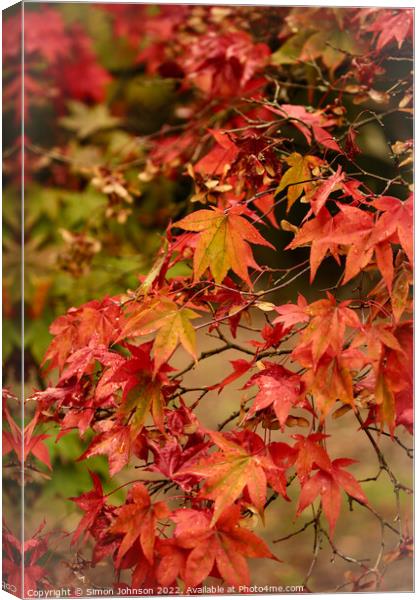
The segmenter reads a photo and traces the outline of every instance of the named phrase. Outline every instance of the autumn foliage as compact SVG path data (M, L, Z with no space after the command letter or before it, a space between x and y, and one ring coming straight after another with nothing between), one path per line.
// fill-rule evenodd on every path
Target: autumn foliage
M412 344L413 195L411 181L412 11L374 8L272 8L189 6L106 5L97 8L111 20L114 34L137 51L135 65L151 78L174 83L174 109L159 129L141 137L141 156L124 155L117 164L86 167L84 175L107 199L108 218L130 222L130 204L140 202L150 182L165 180L182 187L184 198L162 231L160 248L134 288L95 298L58 316L49 327L52 338L41 367L46 386L33 392L26 402L37 409L24 431L27 449L20 462L32 455L51 470L43 426L54 423L60 428L56 444L73 429L86 441L79 461L104 455L117 489L120 474L135 467L123 502L117 506L96 473L91 471L91 488L71 499L81 518L72 536L72 548L92 543L91 566L104 561L115 569L115 586L192 591L212 577L235 589L252 584L248 558L278 561L277 570L287 569L287 554L280 543L275 549L252 530L255 519L263 524L268 505L293 502L296 518L289 532L313 527L315 561L322 539L336 554L358 566L346 589L378 589L388 563L408 554L409 536L400 516L391 523L378 513L362 482L353 474L353 457L331 451L332 425L351 412L351 435L370 442L372 466L390 480L396 500L407 491L389 465L381 446L383 438L402 445L399 434L413 431ZM89 36L76 24L64 34L60 14L51 6L44 36L36 35L40 13L29 13L28 60L42 60L58 94L51 100L58 114L65 114L64 101L71 99L94 105L103 101L114 74L98 64ZM373 565L341 554L334 532L347 502L377 514L381 528L394 534L392 543ZM227 352L236 353L226 378L214 371L212 386L190 385L185 379L210 357ZM197 406L226 403L234 389L243 397L215 431L196 415ZM373 126L382 134L386 168L370 157L363 131ZM20 452L20 435L7 409L6 452ZM31 75L26 78L27 111L40 96L39 82ZM108 118L124 118L124 106L115 101ZM310 590L313 565L300 583ZM72 161L70 146L62 154ZM396 126L387 128L389 117Z

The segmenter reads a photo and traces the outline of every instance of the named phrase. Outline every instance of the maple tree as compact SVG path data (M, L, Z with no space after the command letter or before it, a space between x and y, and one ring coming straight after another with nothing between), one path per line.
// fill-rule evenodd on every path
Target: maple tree
M385 439L413 458L404 436L413 431L412 348L413 199L410 167L412 98L412 9L172 6L108 5L96 7L137 68L163 87L169 85L173 105L155 131L138 135L133 126L129 142L137 149L107 154L105 132L123 125L130 131L130 103L119 100L117 92L103 105L114 74L98 61L90 38L77 22L67 27L56 7L48 8L48 30L39 37L40 14L29 12L28 69L40 59L57 92L52 103L63 127L75 133L60 148L49 151L28 140L29 155L46 154L54 184L66 178L79 194L89 184L105 198L104 219L125 228L136 224L135 211L158 182L177 198L173 212L164 214L159 247L135 282L76 306L69 301L66 313L57 315L48 328L52 337L43 359L40 384L25 402L36 410L22 433L5 404L4 452L28 468L55 475L45 441L52 436L47 427L56 427L57 446L75 430L83 448L77 460L81 465L97 456L106 457L111 492L90 466L91 488L70 498L81 519L72 536L72 549L91 542L90 568L104 561L115 569L114 585L160 590L173 586L177 593L192 591L212 577L235 589L252 584L248 559L259 558L288 564L280 542L312 529L313 557L299 584L309 592L322 542L354 570L342 585L354 590L379 589L389 564L411 553L412 535L404 530L400 496L412 492L395 474L381 445ZM370 563L341 551L336 531L343 518L344 497L375 517L381 527L377 557ZM106 243L120 247L109 231L96 246L87 227L64 235L70 246L66 267L77 278ZM353 471L354 458L341 456L336 424L343 420L352 436L366 439L379 474L359 481ZM292 503L298 529L269 544L253 528L263 524L273 504ZM395 501L395 520L379 514L365 482L376 482L381 474L389 479ZM214 370L210 386L188 378L210 357L236 354L226 377ZM237 391L242 395L234 410L216 427L208 426L198 409L222 405ZM369 153L363 133L370 126L380 130L386 170L381 170ZM41 581L47 576L38 562L47 541L36 532L28 577ZM96 145L103 150L100 161L76 166ZM19 50L11 41L5 51L15 61ZM36 77L28 76L26 90L37 89ZM395 84L394 63L406 69ZM13 537L8 533L6 553L14 553ZM385 553L385 532L395 537ZM124 489L124 498L113 502L114 491ZM387 117L395 119L397 132L387 126ZM8 582L16 580L15 569L10 569ZM6 100L17 91L7 86ZM47 302L38 287L38 302Z

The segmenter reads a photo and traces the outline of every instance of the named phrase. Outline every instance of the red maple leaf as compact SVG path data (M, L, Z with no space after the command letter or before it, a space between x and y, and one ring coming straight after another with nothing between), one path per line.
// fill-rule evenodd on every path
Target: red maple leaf
M413 27L414 11L411 9L384 10L378 11L372 11L372 9L364 9L368 12L371 11L374 16L372 24L367 26L367 30L378 34L376 45L377 50L381 50L395 39L400 49L405 41L413 37Z
M116 341L120 332L119 322L121 314L121 309L117 302L109 297L101 301L95 300L85 304L78 308L72 308L68 310L66 315L58 317L51 325L49 331L54 337L46 352L42 365L49 361L48 371L54 368L62 370L68 357L76 351L89 345L90 339L95 338L97 344L107 346Z
M197 242L194 254L194 277L197 282L209 267L216 283L221 284L223 280L231 269L252 288L248 272L249 267L259 268L254 260L249 243L274 248L257 230L254 226L242 216L243 208L239 206L234 206L227 211L217 208L210 210L199 210L175 223L174 226L197 233Z
M126 504L119 509L116 520L110 529L111 533L120 533L125 534L123 538L116 557L116 567L120 565L123 558L138 539L142 550L147 561L151 564L154 562L154 548L156 533L156 521L159 519L166 519L169 515L169 510L164 502L151 503L149 494L145 486L141 483L135 483L131 489Z
M372 244L383 242L392 238L396 233L400 243L411 263L413 263L414 253L413 247L414 243L413 229L414 225L414 217L413 194L410 195L405 202L393 197L383 196L374 200L373 205L382 212L376 223L372 241Z
M44 464L51 470L52 468L48 446L43 442L51 436L47 434L38 434L34 435L34 431L40 419L40 412L37 412L31 421L24 427L23 434L21 429L12 417L5 402L3 402L3 414L9 426L9 432L3 427L2 436L3 441L2 448L3 456L14 450L21 464L25 462L30 454L34 456Z
M272 112L284 116L292 121L293 125L303 134L308 144L312 144L312 137L319 143L327 148L341 153L342 151L332 135L326 129L336 123L335 119L327 118L322 111L309 112L304 106L296 105L282 104L280 108L275 108L271 106L266 107Z
M183 64L187 74L204 93L211 96L230 97L244 94L247 89L252 89L253 77L264 65L269 55L269 48L264 43L254 44L250 36L245 32L236 31L222 35L212 32L200 36L193 45L189 46L189 51Z
M276 312L278 312L280 316L273 321L274 324L284 324L285 328L290 328L299 323L303 323L309 321L309 315L307 311L308 304L307 301L303 295L298 294L297 304L290 303L275 307Z
M218 288L215 293L204 296L203 300L215 303L217 307L215 315L216 320L221 320L224 316L229 324L232 336L236 338L238 326L242 317L247 315L247 308L249 308L249 300L242 294L240 289L230 277L226 277L223 282L224 287Z
M330 533L333 537L336 523L340 513L341 503L341 487L350 496L362 503L367 504L368 500L356 479L349 473L342 468L354 463L352 459L343 458L334 460L328 470L319 469L315 475L304 482L301 490L297 512L297 516L319 496L321 497L322 507L329 524Z
M205 483L200 493L200 497L211 499L215 501L212 525L215 523L224 510L235 502L246 488L252 503L262 515L263 514L266 497L267 481L280 493L286 497L286 484L283 471L274 464L261 438L255 433L246 430L237 434L227 435L212 431L208 433L214 442L221 450L201 460L196 464L181 470L179 474L192 474L205 479Z
M255 362L253 360L247 361L244 359L237 359L230 362L233 368L233 372L227 376L221 381L217 384L212 385L207 389L212 390L218 390L219 393L228 385L239 378L255 366Z
M340 184L344 181L345 177L340 166L339 166L336 172L327 179L320 184L310 196L311 208L316 216L325 204L329 198L332 192L337 190L340 186Z
M283 431L288 416L292 407L297 405L305 401L302 397L303 388L300 376L286 369L282 366L268 361L264 361L264 369L251 377L244 387L247 388L257 384L259 391L248 413L248 417L252 417L256 412L272 406L280 425L280 427Z
M352 372L358 372L369 362L364 353L355 348L347 348L338 353L330 345L319 361L315 363L310 345L296 346L292 357L308 370L301 376L306 385L307 392L313 396L317 407L320 412L320 418L322 422L337 400L354 407L353 379Z
M123 325L120 339L131 338L152 333L156 333L153 345L154 366L153 371L155 376L159 370L169 359L180 343L192 357L196 359L196 336L191 321L201 316L186 305L181 306L162 294L142 303L132 305Z
M199 483L200 477L188 473L189 467L196 465L198 461L206 455L210 445L208 442L194 440L190 446L183 448L176 439L167 439L160 445L154 441L149 441L149 445L154 455L154 463L147 470L161 473L176 483L183 489L187 491L191 490L193 486ZM187 474L180 474L181 470Z
M79 537L84 533L82 542L85 542L92 526L104 508L105 504L105 498L101 482L98 475L89 470L89 473L93 483L94 489L79 496L71 498L85 513L73 535L72 544L76 542Z
M277 229L279 229L279 224L278 224L274 210L276 204L275 193L269 192L259 195L253 200L253 204L257 207L262 214L267 217L271 224Z
M96 360L105 366L110 367L120 362L120 357L117 353L109 351L106 346L97 343L96 336L93 336L89 343L89 345L76 351L69 356L66 361L67 366L64 370L60 377L59 383L62 384L74 377L78 381L85 375L89 375L93 370Z
M128 462L130 457L133 442L130 428L123 424L112 419L107 419L97 423L94 428L98 433L93 439L86 451L76 460L81 461L96 455L107 455L108 457L110 475L112 476L119 472Z
M195 587L206 579L209 575L213 574L221 578L229 584L234 586L249 585L250 579L246 558L269 558L277 560L263 541L249 530L241 527L239 522L241 515L239 506L233 505L223 511L216 521L208 511L189 509L182 509L175 511L170 518L176 523L174 538L180 547L190 550L185 565L185 582L188 587Z
M296 433L293 437L296 441L297 440L293 448L296 452L295 465L297 474L302 484L305 481L311 472L314 466L327 471L331 468L331 462L326 451L320 443L329 436L319 433L309 434L307 437Z
M195 171L203 175L209 175L213 176L218 175L225 175L236 158L239 152L238 148L234 142L232 142L228 134L223 130L210 129L209 131L213 137L216 143L212 150L197 162L194 166L194 171Z
M176 539L157 539L157 552L159 556L159 561L156 567L156 579L160 585L165 587L173 585L179 576L185 582L185 566L188 555L188 550L178 546Z
M77 22L69 28L65 39L70 47L62 60L56 61L50 66L49 71L61 92L58 102L61 106L61 98L72 98L83 101L99 103L105 101L106 89L112 80L109 73L100 63L94 51L92 41Z
M333 355L338 355L342 352L346 327L360 328L361 324L356 312L348 307L351 301L338 302L328 291L327 298L301 307L291 304L276 308L280 315L274 322L283 322L290 325L294 322L309 322L307 326L302 332L302 341L311 348L313 363L315 367L322 356L330 349Z
M2 542L3 540L3 575L11 588L14 589L14 593L23 596L28 596L32 593L50 587L50 580L44 563L39 565L39 561L45 562L45 556L49 550L48 545L49 534L40 535L46 524L44 520L30 539L23 541L22 539L14 536L5 523L3 525Z
M161 365L157 371L155 362L150 355L153 341L137 347L129 344L125 344L126 348L130 350L132 358L125 360L119 360L106 371L99 382L101 394L111 392L121 387L123 392L118 414L128 418L132 432L139 432L143 427L147 418L151 414L156 425L163 432L164 427L165 386L171 391L166 373L172 369L166 364Z
M321 207L314 219L307 220L300 229L296 233L295 237L285 249L294 249L301 246L306 246L310 245L310 281L312 284L319 266L329 251L338 263L340 262L338 251L339 241L337 242L332 236L334 232L335 222L333 218L325 207Z
M265 342L261 342L257 340L251 340L249 343L258 349L258 351L263 351L269 348L277 348L280 344L283 339L290 330L282 324L284 323L278 323L273 326L268 324L264 325L261 331L261 336Z

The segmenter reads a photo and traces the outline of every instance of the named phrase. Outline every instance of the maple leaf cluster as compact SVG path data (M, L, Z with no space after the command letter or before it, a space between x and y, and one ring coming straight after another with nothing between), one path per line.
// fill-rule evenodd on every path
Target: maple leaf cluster
M79 23L69 28L59 13L50 7L41 12L28 10L25 14L25 39L24 44L25 64L24 83L22 87L22 74L20 70L22 28L22 20L19 14L11 18L6 29L3 44L3 60L7 62L10 71L6 77L11 80L4 85L5 111L9 102L17 106L16 119L18 123L24 114L27 118L31 106L54 97L62 109L64 98L72 98L80 100L100 102L104 100L106 87L112 79L104 68L98 63L91 40ZM38 66L40 62L46 66L41 72ZM51 82L48 93L46 89L46 80ZM19 93L23 89L25 98Z
M176 106L172 120L147 139L145 162L130 167L144 186L161 178L187 186L187 196L162 236L162 244L148 272L138 276L138 287L73 307L53 321L49 329L53 338L43 359L43 375L51 384L31 394L37 413L24 430L25 446L6 407L5 453L15 452L21 464L34 457L50 470L45 433L33 433L48 422L59 426L58 441L75 429L85 446L79 462L105 455L115 490L123 470L135 465L137 480L126 485L125 501L117 505L96 472L90 472L93 488L71 499L83 513L71 544L92 543L92 565L105 560L113 563L117 584L138 588L180 585L185 592L213 577L235 587L251 584L248 559L288 560L252 531L255 520L262 524L272 502L292 502L297 519L307 518L311 508L315 535L324 535L334 549L334 536L345 498L375 512L364 486L351 471L354 459L337 455L332 423L346 415L350 435L368 437L382 469L390 475L394 489L399 488L379 446L384 436L397 445L399 432L413 431L412 346L413 195L406 168L393 164L393 176L372 173L360 162L363 128L374 123L383 129L387 113L409 118L411 97L410 78L393 93L389 93L390 52L409 57L412 40L412 10L299 8L273 9L276 16L268 26L264 8L165 6L156 14L145 5L106 5L98 8L110 17L114 33L136 51L135 65L151 77L176 81ZM92 48L80 26L65 30L53 7L46 36L37 36L37 13L30 14L29 58L42 56L55 83L69 97L100 103L110 75L95 62ZM188 376L210 357L236 351L231 371L224 379L215 371L211 386L189 387ZM233 389L243 394L235 412L216 428L209 428L196 414L196 406L222 405ZM122 166L117 179L109 176L101 191L127 196ZM205 333L215 344L210 350L201 348Z
M49 539L52 535L41 533L47 523L43 522L35 532L31 538L24 540L15 537L5 524L3 524L2 538L3 542L3 566L4 572L7 578L8 590L18 596L27 595L34 592L48 589L52 589L48 571L43 563L49 550ZM24 583L22 586L22 567L24 563L25 571Z

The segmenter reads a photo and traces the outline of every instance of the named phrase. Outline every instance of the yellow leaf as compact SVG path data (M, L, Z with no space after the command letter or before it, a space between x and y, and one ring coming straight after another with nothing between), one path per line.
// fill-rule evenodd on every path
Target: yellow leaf
M217 284L222 283L230 268L251 287L251 283L247 268L256 266L249 243L256 244L273 248L269 242L265 240L254 226L239 213L243 209L233 208L227 211L216 208L212 210L198 210L175 224L177 227L198 233L198 241L194 256L194 278L197 282L205 272L209 268Z
M145 378L132 388L127 395L126 400L120 409L120 413L124 415L129 415L131 428L133 432L139 432L143 427L147 418L151 412L155 423L161 432L164 430L163 419L163 411L164 401L160 384Z
M311 169L321 164L322 161L317 157L309 155L303 156L298 153L293 153L285 160L290 167L284 174L276 191L276 194L287 188L288 205L287 210L289 211L298 198L312 187L311 183L312 177Z
M387 384L386 380L382 372L378 376L375 388L375 399L379 407L380 416L382 424L387 424L392 435L395 425L395 399L392 391Z
M161 365L169 359L180 342L185 350L196 359L197 358L195 346L195 331L189 320L199 317L199 315L190 309L186 308L178 309L166 316L156 336L153 348L155 363L155 373Z
M153 347L153 353L155 362L154 373L168 360L179 344L196 360L196 348L195 331L190 321L201 316L189 308L184 307L180 308L177 304L168 298L155 298L150 302L143 305L128 318L123 327L120 339L139 336L157 332Z

